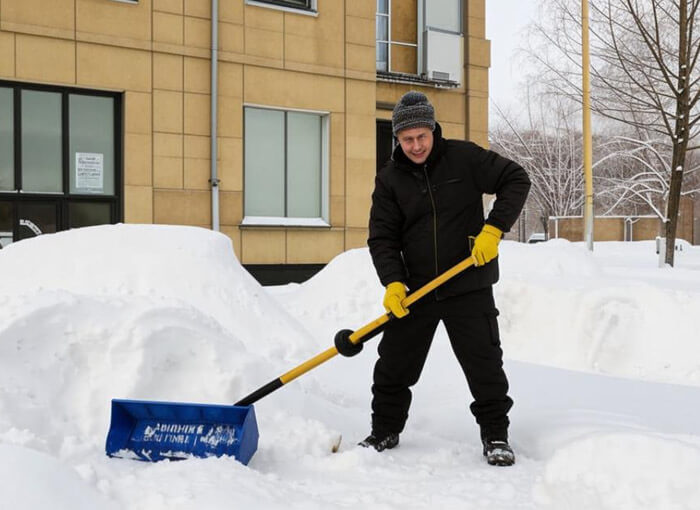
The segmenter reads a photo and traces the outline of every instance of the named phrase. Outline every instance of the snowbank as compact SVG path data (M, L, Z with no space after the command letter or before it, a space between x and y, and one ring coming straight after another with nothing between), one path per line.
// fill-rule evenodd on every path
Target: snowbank
M506 357L551 366L671 383L700 385L700 344L688 341L695 336L700 307L700 248L688 246L677 255L677 269L659 269L653 242L625 243L597 243L593 254L584 249L581 244L558 239L530 245L506 241L501 244L501 280L495 287L496 302L501 312L499 320ZM323 270L303 285L279 291L277 297L295 317L302 318L312 331L323 332L316 338L331 339L338 329L360 327L384 313L381 306L383 290L374 272L368 249L349 250L336 258Z
M696 476L700 471L700 449L697 444L647 434L627 433L611 433L582 438L560 448L546 464L543 479L535 486L535 497L543 508L582 510L636 510L640 508L657 509L690 509L696 507L700 497L700 490Z
M104 451L111 397L229 404L330 346L336 330L361 326L383 314L381 289L366 248L343 253L306 284L263 289L237 262L228 237L199 228L156 226L116 225L75 230L16 243L0 251L0 508L68 508L185 509L194 508L477 508L634 508L693 508L698 496L691 479L700 467L700 441L694 431L700 427L700 348L693 337L693 324L700 311L700 253L692 246L679 253L677 269L658 269L651 243L598 243L593 254L564 241L527 245L503 242L501 261L503 278L496 288L504 347L515 400L512 434L519 461L513 469L495 470L483 462L465 384L441 326L414 398L411 416L400 447L381 455L353 446L369 429L369 398L376 339L352 360L334 359L255 404L261 433L259 449L248 468L229 458L151 464L106 458ZM331 454L329 448L341 433L345 437L339 454ZM675 388L653 380L687 385ZM626 376L623 381L595 374ZM589 372L575 373L542 365ZM686 501L673 491L691 496Z
M0 498L0 506L14 510L32 510L41 509L72 510L118 509L117 505L110 501L95 489L87 486L76 472L59 462L54 458L31 449L12 445L0 444L0 476L2 491Z
M69 231L13 244L0 252L0 374L0 438L4 431L21 431L22 443L62 458L77 458L89 450L102 448L109 417L108 404L112 398L125 398L232 403L260 384L260 373L274 374L300 358L299 348L308 334L236 261L227 237L197 228L117 225Z
M677 255L677 268L658 269L653 242L625 243L596 243L593 254L582 248L582 243L556 240L532 245L504 241L501 256L502 279L496 287L497 304L501 310L501 329L507 356L520 360L585 371L682 384L700 385L700 345L688 341L695 336L697 318L700 314L700 275L697 264L700 260L700 248L689 246Z

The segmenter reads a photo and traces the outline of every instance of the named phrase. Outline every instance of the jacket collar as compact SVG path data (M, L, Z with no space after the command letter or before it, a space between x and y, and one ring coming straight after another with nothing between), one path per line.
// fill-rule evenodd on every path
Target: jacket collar
M440 124L436 122L435 128L433 132L434 139L432 149L425 163L417 164L412 161L406 156L401 147L400 144L397 144L392 154L392 159L398 166L410 171L421 170L427 165L428 169L432 169L443 154L445 150L445 140L442 136L442 132Z

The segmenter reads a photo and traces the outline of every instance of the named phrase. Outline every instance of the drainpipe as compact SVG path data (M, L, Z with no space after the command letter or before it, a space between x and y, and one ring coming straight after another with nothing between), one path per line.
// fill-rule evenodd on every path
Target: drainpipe
M210 182L211 186L212 224L212 230L216 231L220 231L219 218L219 184L217 164L217 136L218 138L217 125L218 83L218 0L211 0L211 104L210 108L211 112L211 175Z

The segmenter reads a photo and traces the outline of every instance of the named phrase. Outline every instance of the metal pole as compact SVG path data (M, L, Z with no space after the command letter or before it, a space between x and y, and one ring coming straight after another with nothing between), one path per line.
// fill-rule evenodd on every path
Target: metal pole
M216 231L220 231L219 198L219 185L217 161L218 154L217 141L218 134L217 129L218 82L218 0L211 0L211 101L210 106L211 124L210 169L211 175L210 179L211 191L212 223L212 230Z
M590 100L590 65L589 42L589 11L588 0L582 0L582 67L583 111L583 162L585 186L585 199L583 215L584 221L584 237L588 250L593 251L593 196L592 173L592 146Z

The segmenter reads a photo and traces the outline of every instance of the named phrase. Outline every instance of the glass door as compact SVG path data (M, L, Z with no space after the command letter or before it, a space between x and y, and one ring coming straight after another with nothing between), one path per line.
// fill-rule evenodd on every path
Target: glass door
M392 130L392 125L391 121L382 120L378 120L376 124L376 165L377 173L391 157L394 146L394 140Z
M12 202L0 201L0 249L5 247L13 242L14 219Z
M48 233L54 233L57 231L58 217L58 202L46 202L32 201L30 202L17 202L17 207L18 235L16 240L20 240L29 238Z

